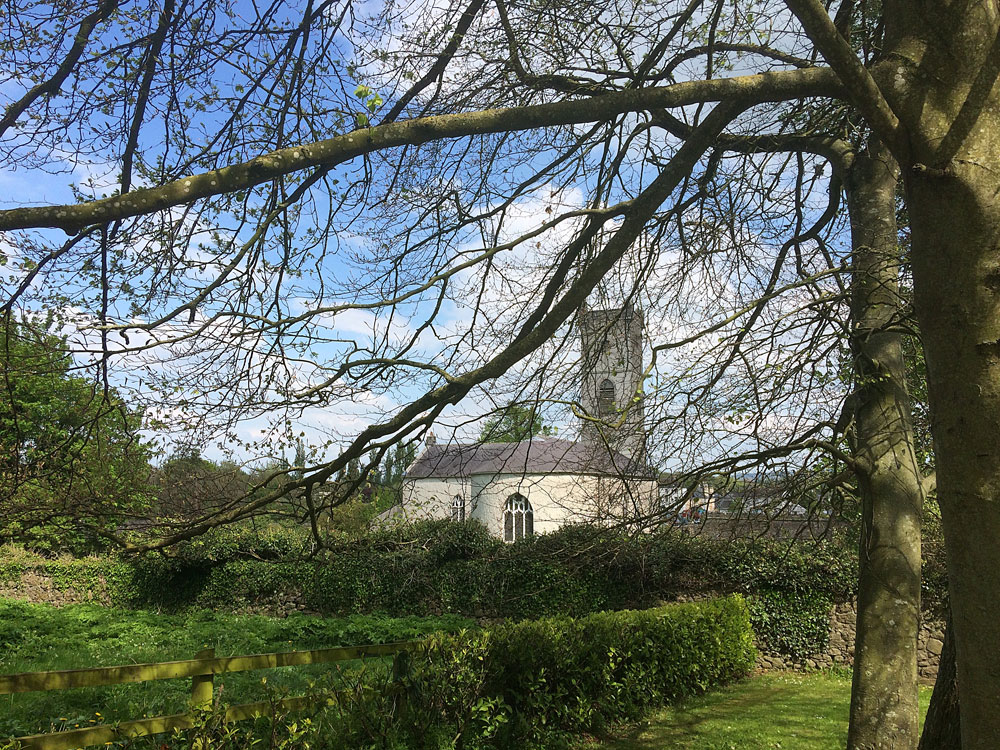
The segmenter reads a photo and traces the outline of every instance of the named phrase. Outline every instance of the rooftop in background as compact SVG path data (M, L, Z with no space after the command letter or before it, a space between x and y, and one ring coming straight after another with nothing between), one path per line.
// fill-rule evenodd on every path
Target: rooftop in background
M530 439L512 443L495 443L453 444L429 443L404 476L411 479L436 477L443 478L506 474L569 474L624 477L636 479L656 479L657 471L605 446L585 442L537 436Z

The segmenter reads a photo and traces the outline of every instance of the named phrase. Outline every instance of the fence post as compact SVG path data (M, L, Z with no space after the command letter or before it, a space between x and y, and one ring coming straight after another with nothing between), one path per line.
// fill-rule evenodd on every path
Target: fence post
M393 666L392 670L395 696L394 713L395 717L400 718L405 710L407 699L407 686L406 679L409 673L409 666L410 654L407 649L403 649L395 654L393 661Z
M196 675L192 677L192 687L190 705L193 708L210 708L212 704L214 687L214 674L211 673L203 675ZM214 648L207 648L196 653L194 659L213 659L215 656Z

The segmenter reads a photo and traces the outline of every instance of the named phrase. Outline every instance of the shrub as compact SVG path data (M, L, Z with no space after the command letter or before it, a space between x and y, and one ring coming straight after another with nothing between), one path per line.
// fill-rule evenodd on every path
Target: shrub
M818 646L827 637L818 624L831 604L852 597L857 573L857 551L832 543L790 543L786 541L718 541L669 530L652 534L631 535L582 525L569 526L511 544L503 544L476 522L424 521L374 531L358 538L333 540L329 549L311 559L304 555L308 540L303 530L275 527L259 533L250 527L215 532L166 556L48 560L14 552L0 561L0 579L15 584L28 568L41 571L61 589L101 593L100 600L120 606L156 608L174 611L192 607L221 609L271 608L274 602L292 593L307 609L330 615L375 613L388 615L456 613L477 618L534 618L559 615L580 616L607 609L644 608L681 597L737 592L751 598L754 622L766 647L794 656ZM944 586L944 576L925 580L940 591ZM928 602L942 600L925 590Z
M288 560L305 556L311 551L312 541L308 531L300 526L288 526L272 523L259 526L253 523L241 523L215 528L203 535L177 544L171 551L174 558L191 563L215 563L241 559L254 560Z
M503 624L491 630L432 636L422 654L415 656L407 684L411 727L435 724L447 726L462 746L551 747L561 734L598 730L610 722L638 718L644 709L716 686L748 674L755 657L746 605L739 595L726 598L641 611L604 612L577 619L562 617Z

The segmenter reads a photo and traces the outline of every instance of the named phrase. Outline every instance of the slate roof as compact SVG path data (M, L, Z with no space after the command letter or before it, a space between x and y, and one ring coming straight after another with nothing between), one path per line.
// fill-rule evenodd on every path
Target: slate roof
M656 472L649 467L607 447L584 442L547 437L537 437L515 443L429 444L406 472L406 478L450 478L486 474L580 474L606 476L624 476L635 479L656 479Z

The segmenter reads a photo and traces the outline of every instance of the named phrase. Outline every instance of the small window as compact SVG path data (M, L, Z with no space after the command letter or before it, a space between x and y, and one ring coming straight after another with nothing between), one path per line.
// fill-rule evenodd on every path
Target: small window
M598 412L600 416L612 415L616 412L615 386L611 380L605 379L599 384L598 395Z
M464 497L460 495L456 495L452 500L451 513L451 517L453 521L465 521L466 515L466 506Z
M528 499L518 492L508 497L504 510L504 541L511 542L533 535L533 511Z

